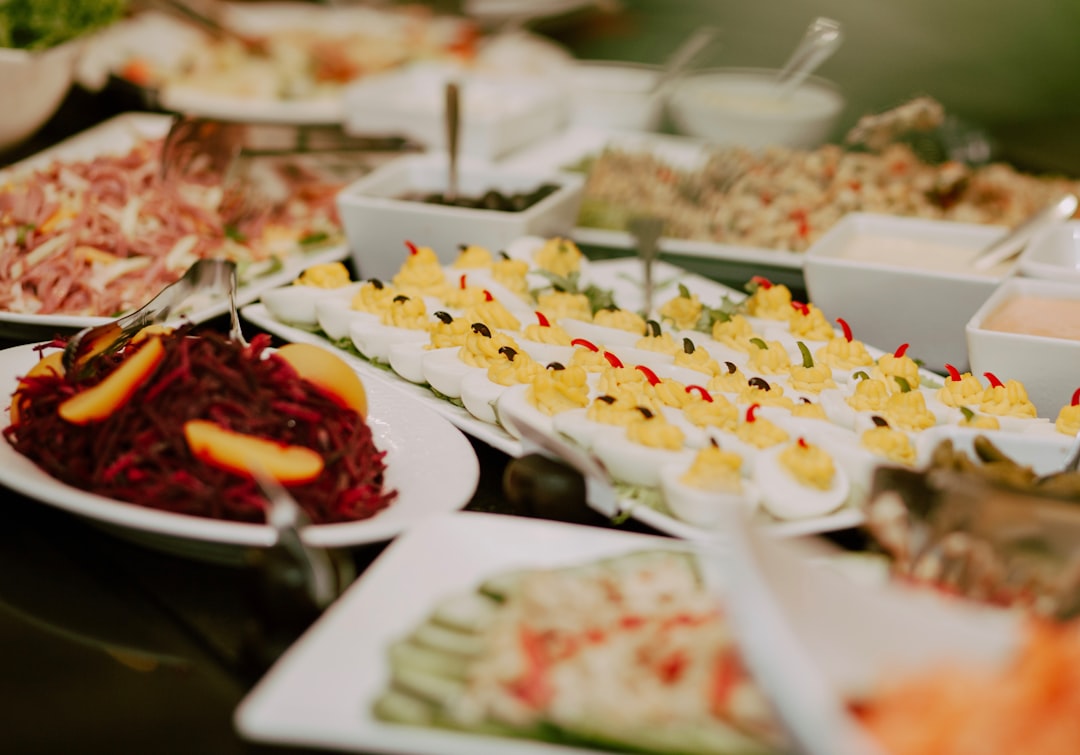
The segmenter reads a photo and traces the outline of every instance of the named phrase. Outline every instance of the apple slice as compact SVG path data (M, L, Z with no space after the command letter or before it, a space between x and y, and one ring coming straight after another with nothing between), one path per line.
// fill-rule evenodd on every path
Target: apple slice
M61 403L58 410L61 417L70 423L83 425L102 420L127 403L136 390L150 377L164 356L164 348L159 337L154 336L148 339L133 355L129 357L105 379L96 385L78 393Z
M339 405L355 410L361 417L365 417L367 406L366 392L360 377L346 362L329 350L312 344L300 343L290 343L279 348L275 353L293 367L300 377L310 382L333 399Z
M29 369L24 377L20 379L10 405L10 421L12 425L17 425L20 420L20 409L23 399L20 392L26 383L27 378L46 375L50 372L58 376L64 375L64 370L62 360L63 353L59 351L48 354L42 358Z
M233 431L207 420L190 420L184 423L183 431L189 448L197 458L211 465L250 478L252 467L261 468L269 475L283 484L301 484L316 479L324 468L323 458L317 452L307 447L290 445Z

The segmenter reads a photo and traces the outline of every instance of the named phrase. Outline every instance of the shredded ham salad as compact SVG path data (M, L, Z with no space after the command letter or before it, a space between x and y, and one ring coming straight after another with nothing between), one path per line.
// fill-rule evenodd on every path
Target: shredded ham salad
M288 198L228 224L222 219L229 198L216 183L163 181L159 176L162 139L141 139L126 153L103 155L83 161L55 161L45 167L11 177L0 189L0 309L21 314L114 316L142 305L200 258L223 257L238 261L242 280L303 248L306 241L334 238L340 233L333 200L340 185L292 165L279 171L289 188Z

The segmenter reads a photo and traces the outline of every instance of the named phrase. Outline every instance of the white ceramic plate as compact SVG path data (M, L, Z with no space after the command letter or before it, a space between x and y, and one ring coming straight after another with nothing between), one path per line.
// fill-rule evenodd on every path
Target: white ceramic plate
M387 508L367 521L307 526L302 535L314 547L343 547L387 540L430 515L462 508L473 495L479 480L479 465L470 443L457 429L426 408L373 380L365 382L371 408L368 419L377 448L387 451L385 485L398 491L398 498ZM76 514L153 546L211 560L226 560L237 547L265 547L275 543L274 531L266 525L221 521L158 510L85 492L54 479L4 441L0 441L0 483L25 495ZM11 396L19 380L38 359L32 344L0 350L0 395ZM9 422L7 408L2 415L5 427Z
M608 145L616 145L629 149L649 151L670 164L683 169L694 169L703 165L708 155L708 143L693 138L642 132L622 132L577 125L567 129L554 137L517 152L501 162L516 169L553 168L564 169L579 163L587 157L598 154ZM805 255L797 252L663 237L659 242L659 252L767 268L801 271ZM571 232L572 237L582 244L614 249L635 249L634 237L628 232L578 227Z
M430 519L395 541L357 581L287 653L240 704L233 719L242 737L266 743L323 747L346 750L417 755L547 755L593 752L551 744L384 723L371 716L371 704L389 681L388 647L423 621L441 599L473 590L484 578L513 569L565 566L642 549L679 548L678 541L591 527L475 512L463 512Z
M0 172L0 184L9 176L46 166L55 160L86 160L102 154L126 152L140 139L161 137L166 134L172 120L170 116L142 113L125 113L99 124ZM275 271L242 283L237 290L237 301L240 305L257 299L263 290L285 284L296 278L303 270L315 264L344 260L348 255L348 244L343 243L308 253L298 253L286 259L281 267ZM102 323L114 318L60 314L28 314L0 310L0 333L8 326L25 330L39 329L45 338L60 329L77 329ZM223 300L198 306L184 315L189 321L201 322L228 312L228 302Z
M245 69L223 68L225 81L186 83L166 80L159 88L134 86L166 110L236 120L313 125L340 124L343 119L342 86L328 86L306 96L278 97L272 87L286 87L286 77L273 67ZM223 19L231 28L256 37L301 30L331 38L362 31L388 41L405 39L421 30L436 39L451 41L469 22L448 16L423 17L396 10L356 4L318 5L302 2L222 2ZM80 64L79 78L92 87L99 86L109 74L118 75L133 58L146 62L153 68L166 72L180 69L190 57L206 51L210 38L198 27L167 13L149 8L96 36Z

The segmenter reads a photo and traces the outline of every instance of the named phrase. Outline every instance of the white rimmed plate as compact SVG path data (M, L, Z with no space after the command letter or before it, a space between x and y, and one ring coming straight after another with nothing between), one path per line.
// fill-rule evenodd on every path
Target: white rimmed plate
M436 606L441 599L475 589L484 578L515 569L566 566L639 550L686 548L671 539L540 520L474 512L463 512L430 519L394 542L358 580L286 654L241 703L233 719L242 737L261 742L416 755L564 755L594 751L544 743L385 723L373 717L370 706L388 682L390 671L387 651L392 642L409 634Z
M376 381L365 381L370 408L368 419L377 448L386 451L386 488L398 490L398 497L384 510L368 520L306 527L302 535L309 544L320 547L345 547L388 540L430 515L460 509L471 499L479 480L479 464L469 441L443 418ZM164 550L213 561L235 561L239 547L267 547L275 542L274 530L267 525L223 521L168 512L92 494L56 480L5 441L0 441L0 483L22 494L86 518L130 538ZM0 395L11 396L19 380L38 360L33 344L0 350ZM8 413L5 408L3 422L8 424Z
M167 132L172 120L170 116L145 113L125 113L110 119L33 156L0 171L0 184L11 176L46 166L55 160L86 160L102 154L121 153L130 150L139 139L163 137ZM282 266L272 272L241 282L237 292L237 301L240 305L257 299L263 290L279 286L292 281L306 268L316 264L344 260L348 254L348 246L344 242L307 253L299 252L284 259ZM83 328L109 321L109 317L57 314L30 314L0 310L0 334L9 329L24 332L39 331L39 337L47 337L59 330ZM194 322L201 322L228 312L228 302L224 300L195 305L183 316Z

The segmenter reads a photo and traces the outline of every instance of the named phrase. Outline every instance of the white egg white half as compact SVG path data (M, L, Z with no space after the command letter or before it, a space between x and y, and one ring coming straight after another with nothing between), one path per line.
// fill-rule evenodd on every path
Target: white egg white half
M464 406L473 416L482 421L493 424L498 424L498 418L495 409L495 405L499 398L508 388L489 379L486 370L467 374L462 380L460 386L461 399Z
M423 359L425 355L437 350L427 348L431 339L427 341L408 341L391 344L388 349L387 360L394 372L409 382L423 384L427 382L423 369ZM449 347L453 350L458 347Z
M378 315L353 309L351 305L351 299L336 297L328 297L316 302L316 315L319 326L332 341L338 341L350 338L350 330L353 323L362 321L375 322L381 322Z
M690 462L666 464L660 471L660 487L665 503L675 517L690 524L705 528L714 527L728 511L734 508L754 509L757 505L759 496L756 484L748 479L741 480L741 490L737 492L715 491L704 490L687 484L681 479L690 466Z
M350 284L344 287L330 289L307 285L293 284L264 291L259 298L269 312L281 322L306 328L314 328L320 326L315 305L328 298L338 298L349 302L361 284Z
M537 409L528 399L527 394L530 384L519 384L510 387L500 395L496 402L495 410L499 422L510 435L520 439L522 435L518 425L526 425L546 435L553 435L555 431L552 417Z
M461 398L461 384L467 374L475 373L486 374L486 368L468 365L459 358L460 347L430 350L422 356L422 370L426 381L434 389L445 396L452 398Z
M359 352L370 360L388 363L391 345L401 343L415 343L423 345L430 342L430 337L427 331L386 325L381 322L357 319L352 322L349 332L350 338Z
M791 443L785 443L759 453L754 462L753 478L760 492L761 505L776 518L783 520L801 519L824 516L846 505L851 491L850 482L844 468L836 463L831 486L824 490L800 484L779 460L779 454Z
M660 483L660 468L666 464L673 463L689 463L695 452L685 446L677 450L648 447L628 439L626 428L615 426L609 426L598 431L594 437L593 452L610 473L615 480L632 484L656 488Z

